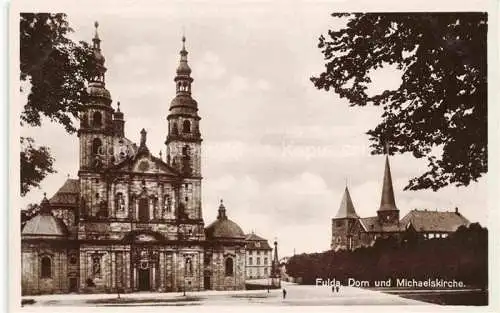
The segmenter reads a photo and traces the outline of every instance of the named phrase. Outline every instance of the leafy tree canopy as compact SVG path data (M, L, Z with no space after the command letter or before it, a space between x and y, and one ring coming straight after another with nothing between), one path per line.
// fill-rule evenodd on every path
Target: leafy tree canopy
M21 179L21 195L24 196L33 187L39 187L40 182L50 173L54 173L53 163L54 161L50 154L50 150L46 147L38 147L34 146L34 140L30 138L21 137L21 150L20 157Z
M333 90L341 97L346 98L352 106L374 105L384 107L380 123L373 129L368 131L373 155L381 153L389 142L389 154L411 152L415 158L428 158L428 170L419 176L411 179L405 189L409 190L428 189L437 190L448 185L467 186L487 172L487 13L360 13L344 14L331 14L347 20L346 26L338 30L329 30L327 35L320 36L318 45L326 62L324 72L310 79L318 89ZM373 95L368 92L371 81L370 72L389 65L395 66L402 71L402 82L399 88Z
M89 44L82 42L76 43L67 36L73 31L69 26L66 14L32 13L21 13L20 18L20 81L28 83L30 87L20 91L28 93L27 102L23 104L23 109L20 116L21 126L41 126L43 116L51 121L62 125L69 134L76 131L75 121L83 104L87 102L86 82L94 73L96 67L92 49ZM21 138L21 192L23 196L33 187L39 187L40 182L50 173L55 173L53 166L54 161L47 147L35 147L33 138Z
M72 118L77 118L82 104L88 102L85 83L91 76L95 63L91 47L85 42L76 43L67 37L74 30L70 28L65 14L31 13L22 13L20 21L20 81L29 81L31 85L27 101L21 115L21 124L25 123L31 126L40 126L42 115L47 116L51 121L62 124L69 133L76 131Z

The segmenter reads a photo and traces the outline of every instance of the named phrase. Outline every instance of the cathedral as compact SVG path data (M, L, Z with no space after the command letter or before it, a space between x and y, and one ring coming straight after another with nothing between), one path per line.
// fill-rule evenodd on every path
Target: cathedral
M392 180L390 165L388 156L386 156L381 198L380 206L376 216L362 218L357 214L347 186L346 186L339 210L336 215L332 220L332 226L331 249L336 251L341 249L346 250L354 250L360 247L373 245L378 238L385 238L392 237L400 241L405 239L406 235L413 235L417 234L426 239L443 238L456 231L459 226L467 226L470 224L469 220L462 215L456 207L454 211L421 210L413 209L400 220L400 212L396 205Z
M176 94L170 105L167 120L165 156L154 156L148 147L146 129L141 129L139 145L124 137L125 113L120 111L120 102L113 108L110 92L105 87L105 59L101 51L96 21L93 49L97 66L96 75L88 83L89 100L81 113L79 131L79 170L77 179L68 179L53 196L42 200L39 213L27 221L21 231L22 294L37 294L77 292L108 293L142 291L159 291L239 290L245 288L245 234L237 224L229 219L224 203L220 202L217 219L206 227L202 215L201 190L202 186L201 157L202 138L199 125L198 105L192 96L192 79L183 36L179 63L174 81Z

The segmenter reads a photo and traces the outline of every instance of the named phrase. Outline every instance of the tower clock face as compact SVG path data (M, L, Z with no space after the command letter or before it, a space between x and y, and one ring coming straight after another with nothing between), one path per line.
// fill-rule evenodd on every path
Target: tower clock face
M145 160L144 160L140 162L139 166L139 170L144 172L148 170L149 170L149 162Z

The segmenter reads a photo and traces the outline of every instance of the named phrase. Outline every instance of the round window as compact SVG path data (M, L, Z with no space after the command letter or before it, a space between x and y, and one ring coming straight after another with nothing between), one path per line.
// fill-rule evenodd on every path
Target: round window
M145 172L143 171L147 171L149 168L149 162L145 161L142 161L139 165L139 170Z

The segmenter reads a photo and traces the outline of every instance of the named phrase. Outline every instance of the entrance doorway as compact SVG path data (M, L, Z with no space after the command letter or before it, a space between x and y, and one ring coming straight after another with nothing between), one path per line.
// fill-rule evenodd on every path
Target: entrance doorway
M150 268L144 269L139 268L138 271L138 287L139 291L146 291L150 290Z
M72 277L70 278L69 279L69 291L72 292L77 292L78 287L77 283L77 279L76 277Z
M211 290L211 283L210 276L205 276L204 279L204 290Z

